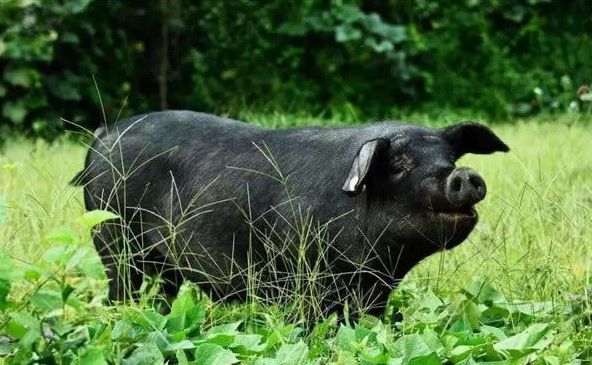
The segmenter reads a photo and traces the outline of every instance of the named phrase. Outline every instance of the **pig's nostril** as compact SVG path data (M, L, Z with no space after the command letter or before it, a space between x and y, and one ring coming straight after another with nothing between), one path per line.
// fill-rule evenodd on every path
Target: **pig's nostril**
M445 195L449 203L456 207L465 207L474 205L483 199L486 194L486 185L482 177L472 170L468 168L457 168L447 177Z
M450 188L451 186L452 191L457 192L459 192L462 186L462 179L459 177L455 177L452 182Z
M469 177L469 182L474 188L478 189L483 187L483 183L481 179L474 175L473 175Z

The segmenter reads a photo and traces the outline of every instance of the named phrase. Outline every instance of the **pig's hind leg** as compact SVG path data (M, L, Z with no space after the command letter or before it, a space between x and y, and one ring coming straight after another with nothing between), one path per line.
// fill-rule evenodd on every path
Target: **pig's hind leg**
M109 299L113 301L122 301L133 300L137 298L137 291L141 287L144 270L137 257L138 248L134 238L129 235L124 225L119 221L109 221L102 224L99 229L93 233L93 241L98 254L105 268L107 276L109 280Z

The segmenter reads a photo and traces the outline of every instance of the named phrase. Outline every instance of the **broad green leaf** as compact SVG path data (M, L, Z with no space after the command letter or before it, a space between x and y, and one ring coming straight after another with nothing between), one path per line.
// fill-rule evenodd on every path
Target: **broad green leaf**
M289 343L293 343L299 341L302 337L303 332L304 330L300 327L298 327L294 325L285 325L281 330L281 332L284 336L284 340Z
M291 324L278 326L277 324L273 324L273 320L267 315L265 315L269 324L270 328L266 343L267 343L267 348L273 347L280 343L286 342L291 343L297 342L301 337L303 329L295 325Z
M486 334L476 333L474 334L470 334L466 336L462 335L459 336L459 340L456 345L458 346L462 345L475 346L482 345L491 342L489 338Z
M355 331L350 327L345 326L342 324L338 331L337 335L335 337L334 343L339 349L348 351L354 353L357 351L355 346L356 340Z
M482 347L482 351L485 355L488 360L495 361L500 361L504 359L505 357L498 351L494 348L494 343L488 343Z
M533 324L522 332L506 339L496 344L496 349L523 349L536 347L541 341L551 330L549 324Z
M89 228L91 228L99 224L109 220L118 219L119 216L109 211L101 210L94 210L85 213L79 219L79 221Z
M349 365L358 365L361 363L360 362L358 358L354 353L347 351L338 351L335 355L335 362L330 364Z
M206 337L211 338L209 337L215 336L220 334L231 335L235 335L239 332L237 330L240 325L243 321L236 321L238 322L234 322L226 324L218 325L210 328L206 333Z
M189 365L189 362L184 350L180 349L177 349L176 352L176 357L178 364L179 365Z
M195 293L192 287L184 284L180 289L171 307L171 310L167 317L171 318L176 317L184 314L193 307L195 306Z
M453 333L472 333L472 328L471 324L467 318L463 316L454 322L450 328L449 331Z
M261 343L262 336L258 334L238 334L234 337L234 341L228 346L236 352L244 353L245 352L259 352L263 351L266 347L266 345Z
M429 355L433 352L424 341L422 337L418 334L409 334L403 336L396 341L393 347L396 352L408 360L418 357Z
M62 333L68 333L66 343L65 341L65 346L74 347L78 347L90 341L90 334L87 326L85 325L75 326L71 324L62 322L63 323L57 323L50 327L44 327L44 336L51 334L50 336L55 337L59 336Z
M228 346L234 342L235 337L238 333L238 328L242 322L238 321L233 323L225 324L213 327L206 332L205 338L208 343L212 343L217 344L223 346Z
M507 303L499 306L508 309L512 313L518 312L529 316L538 317L544 317L548 316L550 312L554 309L554 302L543 302L521 301L512 301Z
M80 361L80 365L108 365L107 361L106 361L102 350L97 348L91 348L88 350L81 356Z
M373 346L369 347L365 345L358 355L364 364L365 363L378 365L379 364L385 364L388 360L389 357L385 350L383 346Z
M135 319L136 323L142 326L146 331L162 330L165 326L167 322L167 318L154 310L155 309L150 308L142 310Z
M136 324L125 318L116 322L112 330L111 335L111 339L116 341L135 342L139 340L143 336L146 334L145 330L140 325Z
M510 312L506 309L501 307L501 304L494 306L488 308L482 312L479 321L484 324L489 324L494 326L497 325L503 325L510 315Z
M366 314L361 317L356 325L356 329L358 327L365 327L363 328L368 329L371 331L377 332L379 331L375 331L375 328L377 328L381 327L381 323L380 319L374 316Z
M22 273L24 278L30 280L36 280L46 273L45 270L35 266L30 266L26 268L25 268Z
M463 301L463 309L464 317L470 325L472 329L477 329L480 325L480 318L483 310L488 308L482 304L478 304L470 300Z
M177 332L181 331L187 335L191 335L199 331L201 327L205 320L205 315L206 303L202 301L182 315L177 317L172 318L167 320L166 328L173 332Z
M440 360L439 356L435 353L430 353L432 354L416 357L412 359L407 363L410 365L438 365L440 364Z
M181 288L171 307L171 311L167 316L167 321L166 328L171 333L180 333L178 336L190 335L200 329L205 320L206 308L207 306L205 301L195 302L196 293L192 286L184 284Z
M306 344L301 340L294 344L285 344L280 347L276 354L276 359L279 365L302 365L306 364L307 360L308 352L308 348Z
M65 302L66 302L75 289L74 287L68 284L66 287L64 287L61 293L62 301Z
M60 227L54 229L48 234L43 237L44 240L51 243L57 243L70 244L74 243L76 237L76 233L72 229L64 227Z
M551 327L549 324L533 324L522 332L499 342L493 346L497 351L505 351L509 353L514 357L522 356L535 351L542 349L548 345L550 341Z
M548 365L561 365L561 361L558 357L554 356L544 356L543 359L545 364Z
M377 334L369 329L359 324L354 328L356 339L360 343L363 339L365 343L372 343L376 342L376 340Z
M41 335L39 331L28 331L21 339L19 343L19 346L23 348L27 348L32 346L36 343L38 343L38 342L41 337Z
M205 343L200 345L196 348L195 355L195 365L231 365L239 362L238 358L235 355L232 351L226 349L221 346L214 344L209 343Z
M32 305L39 310L43 312L50 312L56 310L60 310L63 303L61 293L56 291L42 289L35 293L30 299Z
M448 349L451 349L456 346L459 341L459 339L458 334L454 334L447 332L442 336L440 338L444 347Z
M169 345L164 349L168 352L176 352L180 350L188 350L195 349L196 345L190 341L188 340L182 340L181 342L171 343L167 344Z
M469 286L466 290L471 296L477 299L479 303L484 303L488 305L506 303L506 298L494 288L490 285L486 283L483 279L479 278L469 285Z
M418 301L419 308L423 309L427 309L431 312L435 312L445 304L431 289L429 289L422 294Z
M146 336L142 338L142 342L147 343L151 343L157 346L160 352L164 353L168 353L175 352L177 348L183 347L183 345L180 345L183 341L176 343L176 344L180 346L175 346L175 342L175 340L168 333L161 331L150 331ZM195 347L192 343L191 347Z
M30 314L23 311L10 313L10 319L6 328L6 334L14 338L19 339L22 346L27 347L33 344L41 337L40 322Z
M491 335L496 338L495 339L499 341L503 340L507 338L506 334L500 329L496 327L486 326L481 326L480 331L480 332L486 335Z
M139 345L141 347L136 348L128 358L122 360L122 365L159 365L164 364L164 357L156 345L152 343L144 343Z
M71 256L75 247L69 245L63 244L61 245L53 246L46 251L43 256L45 261L49 263L62 263Z
M80 263L79 268L89 277L95 279L105 279L105 269L98 254L92 249L88 254L83 257Z
M454 348L450 352L448 356L453 363L456 363L464 360L473 354L475 347L466 345L462 345Z
M437 333L433 330L427 327L421 335L422 338L424 342L428 347L431 351L436 352L440 350L444 347Z
M91 251L88 248L84 247L80 247L82 248L77 248L66 264L66 269L70 270L74 268L79 266L80 262L88 255L89 255Z

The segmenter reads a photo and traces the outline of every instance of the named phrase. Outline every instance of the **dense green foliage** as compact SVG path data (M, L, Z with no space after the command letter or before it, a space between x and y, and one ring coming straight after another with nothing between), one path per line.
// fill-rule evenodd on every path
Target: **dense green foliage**
M123 115L165 108L183 108L235 114L247 105L252 110L283 110L330 114L341 119L356 120L400 115L401 110L424 110L436 116L445 108L468 109L494 117L553 111L577 110L581 105L574 90L592 81L591 6L585 1L536 0L390 1L209 1L160 0L141 3L114 1L72 0L54 1L32 0L1 0L0 5L0 121L3 133L8 129L52 137L65 126L59 117L92 128L103 120L103 107L109 121L116 119L124 103Z
M385 323L374 317L364 317L358 323L340 322L335 314L317 324L308 332L296 325L284 322L280 313L249 305L235 305L239 310L233 315L232 307L216 306L189 284L183 287L166 315L160 314L148 285L143 291L139 305L110 307L101 305L105 287L96 284L104 276L97 256L83 245L73 230L62 228L53 231L43 239L52 243L39 265L15 265L7 255L0 255L0 356L5 364L156 365L164 364L227 365L237 364L278 365L362 364L367 365L436 365L444 363L470 365L481 363L512 364L578 364L590 355L586 342L564 335L589 325L591 315L586 296L574 297L566 305L508 299L480 278L465 289L439 296L429 289L407 285L397 291L391 302L402 321ZM81 220L89 228L113 216L102 210L85 213Z

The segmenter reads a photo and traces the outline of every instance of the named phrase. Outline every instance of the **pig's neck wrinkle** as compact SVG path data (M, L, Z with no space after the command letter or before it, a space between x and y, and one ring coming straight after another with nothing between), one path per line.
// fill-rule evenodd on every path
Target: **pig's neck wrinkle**
M390 270L393 279L401 280L409 271L421 261L438 251L432 245L416 240L412 242L400 243L401 237L401 232L400 219L390 217L385 211L388 211L385 206L381 204L377 204L366 199L364 210L363 230L366 237L366 242L374 242L377 254L380 255L383 262L386 260L391 263Z

